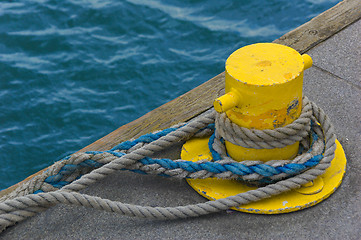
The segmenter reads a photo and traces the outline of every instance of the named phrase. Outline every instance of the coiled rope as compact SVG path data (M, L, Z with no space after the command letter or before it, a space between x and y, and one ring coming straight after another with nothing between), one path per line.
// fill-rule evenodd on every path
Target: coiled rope
M302 114L300 118L293 123L285 127L269 131L249 131L245 129L239 129L235 126L230 126L225 130L219 130L222 120L228 126L222 115L217 117L214 110L186 124L182 124L163 131L145 135L138 139L122 143L110 151L102 152L91 152L74 154L55 164L42 174L34 178L16 191L1 199L0 208L0 232L5 228L59 203L89 207L117 213L124 215L155 219L170 219L194 217L216 212L274 196L292 189L296 189L322 175L329 166L333 158L336 147L334 129L328 117L320 107L304 98ZM222 199L192 205L175 207L148 207L128 204L79 193L77 192L119 170L125 169L159 175L185 178L204 178L208 177L231 178L240 178L248 181L271 180L272 183L260 188ZM233 141L240 145L245 144L251 144L257 148L263 147L268 148L301 141L306 152L298 156L293 161L270 161L265 164L259 161L246 161L238 163L227 157L224 148L221 143L223 138ZM216 130L210 141L210 149L215 160L214 162L204 161L194 163L182 160L159 160L148 158L153 154L169 147L174 144L187 140L196 135L203 136L212 132L211 128L216 121ZM308 144L307 135L311 127L312 142ZM236 133L243 134L243 140L239 141L234 137ZM310 144L312 149L307 149Z

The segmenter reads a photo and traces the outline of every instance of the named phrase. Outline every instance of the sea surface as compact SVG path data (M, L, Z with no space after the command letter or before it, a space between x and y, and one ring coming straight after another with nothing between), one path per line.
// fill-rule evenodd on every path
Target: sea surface
M0 190L8 187L95 141L106 134L186 92L224 71L225 60L234 51L243 46L258 42L270 42L306 22L339 2L337 0L182 0L38 0L0 0Z

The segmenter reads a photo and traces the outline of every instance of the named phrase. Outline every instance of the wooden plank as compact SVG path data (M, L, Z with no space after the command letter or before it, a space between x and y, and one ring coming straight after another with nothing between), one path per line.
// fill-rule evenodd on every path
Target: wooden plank
M121 127L79 151L106 150L111 148L123 141L140 136L144 134L169 127L179 122L184 122L198 115L212 107L212 103L214 99L223 94L224 90L224 72L179 97L161 106L139 118ZM360 0L344 0L332 8L314 18L310 21L306 23L276 40L274 42L292 47L301 53L305 52L338 32L349 25L361 18L361 7ZM20 182L4 190L0 191L0 197L4 196L15 190L20 185L26 182L35 176L40 174L47 169L43 169Z
M361 0L344 0L332 8L322 13L308 22L293 30L287 33L278 39L273 42L285 45L293 48L299 52L303 53L309 50L320 43L343 29L354 22L355 22L361 18Z

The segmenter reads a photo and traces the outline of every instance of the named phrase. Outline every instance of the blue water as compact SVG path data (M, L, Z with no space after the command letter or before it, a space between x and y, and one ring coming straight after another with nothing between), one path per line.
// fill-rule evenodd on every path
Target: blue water
M304 23L339 2L338 0L253 0L218 1L214 0L129 0L125 1L111 0L69 0L7 1L1 0L0 5L0 190L12 185L67 155L89 144L119 127L188 91L224 70L224 62L232 52L245 45L260 42L269 42Z

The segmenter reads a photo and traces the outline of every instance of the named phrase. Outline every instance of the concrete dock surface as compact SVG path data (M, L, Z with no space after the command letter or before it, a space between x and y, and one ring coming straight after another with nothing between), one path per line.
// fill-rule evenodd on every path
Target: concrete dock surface
M337 137L344 149L347 159L347 170L341 186L328 198L315 206L299 211L291 213L274 215L261 215L238 212L230 210L201 217L177 220L150 220L134 218L82 207L58 205L29 219L10 227L0 234L0 239L356 239L361 239L361 88L361 20L358 20L326 40L312 47L306 52L314 59L313 67L305 71L304 82L304 93L327 113L335 126ZM91 186L81 192L91 195L132 204L154 206L175 206L193 204L206 201L206 199L196 193L185 181L154 176L142 175L123 171L109 177ZM176 158L179 154L179 146L162 155Z

